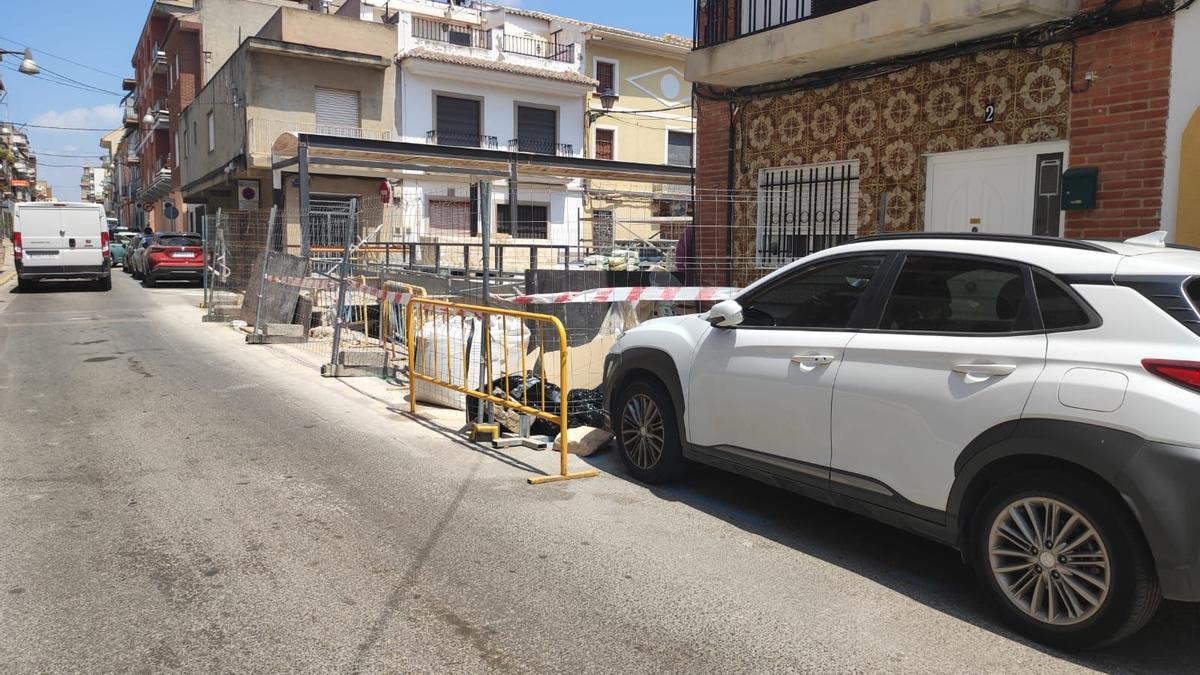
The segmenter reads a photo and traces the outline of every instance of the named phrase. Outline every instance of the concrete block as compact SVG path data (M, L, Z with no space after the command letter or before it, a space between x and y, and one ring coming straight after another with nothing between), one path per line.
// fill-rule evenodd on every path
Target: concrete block
M381 351L372 351L368 352L360 351L344 351L339 354L340 365L346 367L369 368L383 368L385 362L384 353Z
M264 334L269 337L280 337L305 338L305 331L303 326L295 324L266 323L264 330Z

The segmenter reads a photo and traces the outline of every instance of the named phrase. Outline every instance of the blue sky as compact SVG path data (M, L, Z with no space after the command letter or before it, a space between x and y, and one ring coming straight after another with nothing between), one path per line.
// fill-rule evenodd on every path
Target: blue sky
M120 124L120 78L131 75L130 57L149 8L149 0L4 0L4 20L0 22L0 47L10 51L32 46L35 58L47 73L32 78L15 72L20 57L5 56L0 64L0 73L9 93L0 108L0 120L51 126L114 128ZM670 33L691 36L694 0L603 0L599 3L562 0L519 0L508 4L654 34ZM39 156L39 177L50 182L57 197L71 200L79 198L78 182L83 164L98 165L100 132L69 132L29 128L30 139ZM94 87L117 93L111 95L54 84L55 74Z

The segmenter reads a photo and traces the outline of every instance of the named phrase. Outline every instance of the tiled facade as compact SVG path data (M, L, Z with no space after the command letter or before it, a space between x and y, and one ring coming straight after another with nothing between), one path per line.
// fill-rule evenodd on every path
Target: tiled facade
M877 231L879 195L888 192L887 230L912 232L922 229L925 186L925 154L1067 138L1070 120L1070 46L1062 44L1036 50L997 50L918 65L881 76L844 82L818 89L758 98L741 106L735 126L734 188L740 195L754 194L760 170L851 159L858 160L860 181L859 232L865 234ZM733 209L734 235L733 260L754 260L757 206L753 199L735 199ZM733 282L743 285L766 270L740 269ZM984 122L984 102L992 102L996 115L992 123Z

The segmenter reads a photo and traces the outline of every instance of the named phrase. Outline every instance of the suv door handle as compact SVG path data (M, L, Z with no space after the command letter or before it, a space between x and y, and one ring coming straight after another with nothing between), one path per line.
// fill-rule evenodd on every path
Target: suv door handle
M952 370L957 373L960 373L978 378L984 379L995 376L1005 376L1011 374L1016 370L1017 366L1013 364L956 364Z
M814 355L812 354L806 355L800 354L791 357L791 362L799 364L812 366L819 365L827 365L833 363L836 357L832 355L818 354Z

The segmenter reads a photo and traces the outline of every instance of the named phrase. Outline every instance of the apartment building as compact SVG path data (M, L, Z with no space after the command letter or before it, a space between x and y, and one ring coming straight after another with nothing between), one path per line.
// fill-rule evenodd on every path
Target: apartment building
M653 36L607 26L591 25L586 34L584 67L598 84L588 95L586 116L589 156L599 159L690 167L694 165L694 123L691 84L684 75L685 61L691 46L691 41L674 35ZM598 250L641 248L647 244L673 254L676 240L693 215L692 186L595 180L588 184L589 243Z
M126 96L123 122L127 132L123 153L118 154L118 169L125 180L121 203L121 220L137 227L149 226L155 229L184 229L196 214L189 215L181 196L178 161L179 113L190 103L195 93L241 44L243 35L255 34L280 6L305 7L308 0L153 0L131 60L135 76L125 81Z
M27 135L23 128L4 122L0 122L0 202L10 202L29 201L34 199L37 180L37 157L31 146Z
M102 166L91 167L85 165L82 170L80 181L80 201L104 204L108 198L108 190L109 178L107 169Z
M1163 227L1181 242L1200 243L1200 80L1188 73L1200 33L1200 10L1177 11L1176 3L1085 0L698 0L696 7L695 48L687 59L686 76L698 84L698 190L716 198L703 201L697 214L698 251L710 280L743 284L795 258L853 236L884 231L971 231L1077 237L1128 237Z

